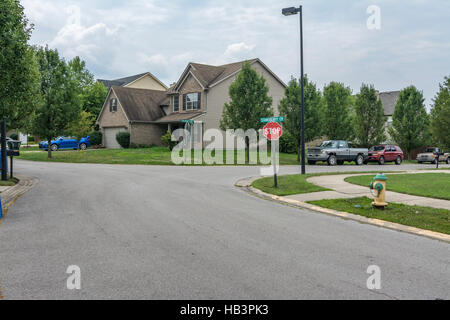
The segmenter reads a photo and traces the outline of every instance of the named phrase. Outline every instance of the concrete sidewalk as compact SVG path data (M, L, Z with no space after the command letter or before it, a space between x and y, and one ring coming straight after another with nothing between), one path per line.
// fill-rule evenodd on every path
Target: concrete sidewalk
M347 198L366 197L373 198L369 188L352 184L345 181L346 177L368 175L367 173L365 174L349 174L335 175L319 176L308 178L307 181L325 188L335 190L333 191L327 191L293 195L285 197L290 199L305 202L326 199L338 199ZM386 197L387 201L409 205L414 205L431 207L441 209L445 209L450 210L450 201L446 200L424 197L411 195L389 191L386 191ZM423 171L405 171L407 172L395 173L389 173L392 174L403 174L426 173ZM450 174L450 171L446 170L435 170L428 173L443 173Z

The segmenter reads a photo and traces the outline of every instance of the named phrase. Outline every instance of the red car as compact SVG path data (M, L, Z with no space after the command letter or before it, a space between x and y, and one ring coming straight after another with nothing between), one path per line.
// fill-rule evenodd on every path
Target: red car
M378 162L381 166L387 162L395 162L396 165L400 165L404 158L403 152L400 147L393 145L379 145L373 146L369 149L368 155L369 154L368 158L365 162Z

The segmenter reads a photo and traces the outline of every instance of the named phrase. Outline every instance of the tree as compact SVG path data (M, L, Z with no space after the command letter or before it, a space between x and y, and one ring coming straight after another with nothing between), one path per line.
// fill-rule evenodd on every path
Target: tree
M28 44L31 34L33 26L28 24L23 8L18 0L2 0L0 3L0 118L6 117L9 128L17 129L26 123L29 117L36 105L38 96L39 80L38 68L33 50Z
M87 87L82 96L83 110L90 113L97 119L103 106L103 105L108 93L107 89L101 82L96 82L91 85Z
M351 90L349 87L345 87L343 83L331 82L329 85L325 86L323 95L324 97L324 109L323 132L329 139L336 140L349 140L353 138L352 107L352 101Z
M400 92L399 97L394 110L392 126L389 128L389 132L394 141L402 148L407 151L409 160L411 151L427 143L429 136L429 119L425 108L423 94L418 89L413 86L404 89Z
M376 91L372 85L371 86L363 84L361 88L360 93L356 96L355 105L354 130L356 141L363 146L367 146L379 144L386 139L385 130L386 117L384 115L384 110L381 102L378 98Z
M250 129L257 130L261 128L260 118L265 117L269 117L273 115L272 104L272 98L268 96L269 89L263 76L258 74L254 69L252 69L249 63L244 63L241 71L237 76L235 80L229 87L229 93L231 100L229 103L225 103L220 126L221 130L234 129L232 130L242 129L244 132ZM247 151L246 156L247 162L249 162L249 140L246 136L245 143Z
M293 78L285 90L285 97L280 101L279 110L281 115L285 116L285 121L284 126L289 134L294 138L297 155L297 161L300 161L300 152L302 128L301 127L301 89L300 82ZM321 135L321 126L320 111L322 98L320 92L314 83L308 81L307 75L304 78L304 99L305 121L305 141L308 142L313 140Z
M433 140L439 147L444 148L450 148L450 77L446 77L443 84L439 85L440 89L433 101L433 106L431 110L430 119L431 117L431 123L430 127L433 139Z
M67 131L68 134L76 137L80 139L87 136L93 131L94 125L96 118L91 114L83 110L82 110L79 119L78 117L73 121L69 124L69 127Z
M34 132L40 136L48 140L48 157L51 158L51 140L56 137L67 132L69 125L79 117L81 108L80 98L77 89L77 81L73 78L68 66L64 60L60 58L57 50L52 50L47 47L38 49L36 54L38 59L41 78L40 93L42 102L38 106L34 120Z

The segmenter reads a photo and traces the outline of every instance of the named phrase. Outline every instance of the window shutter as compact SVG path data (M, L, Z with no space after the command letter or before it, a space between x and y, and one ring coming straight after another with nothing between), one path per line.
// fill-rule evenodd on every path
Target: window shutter
M187 96L185 93L183 96L183 110L186 110L186 106Z
M200 109L201 107L201 92L198 92L198 96L197 109Z
M112 104L113 100L111 99L110 98L109 111L112 112L112 106L113 102Z

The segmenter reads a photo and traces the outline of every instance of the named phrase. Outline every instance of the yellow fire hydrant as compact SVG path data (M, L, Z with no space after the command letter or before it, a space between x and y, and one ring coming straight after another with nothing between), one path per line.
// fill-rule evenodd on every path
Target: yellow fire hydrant
M376 190L376 195L374 195L375 197L374 202L372 202L372 206L378 209L383 210L388 204L385 199L386 193L386 182L388 178L383 174L381 173L376 176L375 176L370 184L370 189L372 190Z

